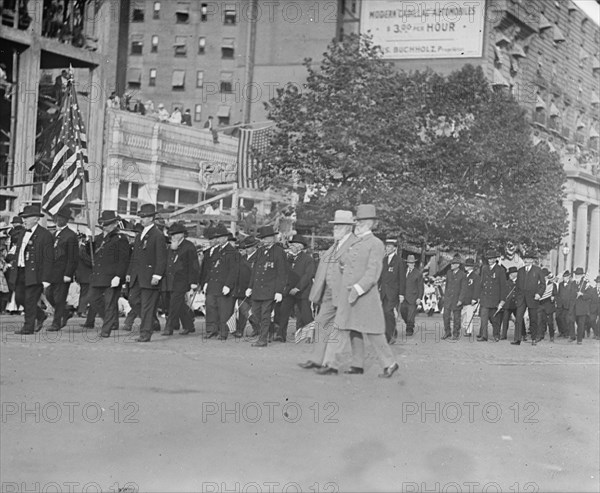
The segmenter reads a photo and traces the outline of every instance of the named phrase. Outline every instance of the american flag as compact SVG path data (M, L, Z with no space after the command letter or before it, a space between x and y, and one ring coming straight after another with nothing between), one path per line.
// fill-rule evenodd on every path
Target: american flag
M260 129L240 129L240 135L238 147L237 166L238 164L238 186L241 188L258 188L259 185L258 180L259 162L254 156L263 152L268 148L272 134L273 126Z
M42 198L42 210L52 216L65 204L78 197L84 182L83 178L85 166L88 162L86 134L76 95L72 80L69 80L64 94L60 117L62 121L56 145L56 152Z
M295 333L295 342L296 344L304 340L307 340L307 342L313 342L315 333L316 322L314 321L298 329Z

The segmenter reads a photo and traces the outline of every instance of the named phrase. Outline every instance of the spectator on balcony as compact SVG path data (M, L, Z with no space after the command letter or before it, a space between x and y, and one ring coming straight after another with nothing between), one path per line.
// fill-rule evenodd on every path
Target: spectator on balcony
M109 97L107 101L107 107L109 108L116 109L120 109L120 98L115 94L117 93L113 91Z
M146 114L146 110L145 106L142 102L141 99L137 99L136 102L134 109L135 107L135 112L140 113L138 114L144 115Z
M171 123L176 124L181 124L182 122L182 116L181 111L179 107L176 107L173 111L168 121Z
M69 75L67 70L62 70L60 75L56 77L54 87L54 93L56 101L59 106L62 104L62 99L63 95L66 90L69 79Z
M211 116L209 116L207 121L205 122L204 127L204 128L209 130L212 131L213 129L213 117Z
M159 121L164 122L168 121L169 119L169 114L162 103L161 102L158 106L158 117Z
M186 109L184 114L182 116L182 124L192 127L192 122L191 113L190 109Z
M157 117L156 112L153 101L148 99L145 103L146 116L150 116L155 118Z

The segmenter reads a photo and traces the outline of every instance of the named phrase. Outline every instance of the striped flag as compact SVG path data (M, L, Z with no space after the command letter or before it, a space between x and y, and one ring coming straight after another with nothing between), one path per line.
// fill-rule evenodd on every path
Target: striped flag
M54 215L62 206L80 195L84 181L84 166L88 163L86 135L83 120L78 105L75 90L70 78L64 95L60 118L62 122L56 144L56 151L48 179L44 189L41 206L43 211L50 215Z
M313 342L314 338L316 324L314 321L298 329L295 333L295 342L296 344L306 339L308 343L309 342Z
M233 313L226 323L228 329L231 334L235 333L237 329L237 320L239 312L237 304L236 305Z
M273 126L260 129L240 129L240 135L238 147L237 166L238 164L238 186L241 188L259 188L258 177L259 165L258 161L254 156L263 152L267 149L272 135Z

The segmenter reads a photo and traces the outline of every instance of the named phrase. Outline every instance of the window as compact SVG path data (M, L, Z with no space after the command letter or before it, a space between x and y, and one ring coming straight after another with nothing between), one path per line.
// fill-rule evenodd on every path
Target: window
M201 121L202 106L201 104L197 104L195 105L194 114L194 121L198 122Z
M144 20L144 10L143 6L134 6L132 10L132 22L143 22Z
M172 74L172 89L175 90L184 90L185 88L185 71L183 70L174 70Z
M159 1L155 1L157 2L154 2L153 11L153 19L159 19L160 17L160 11L161 5Z
M235 25L236 23L236 13L235 9L227 8L226 8L224 12L224 24L227 25Z
M201 22L206 22L208 19L208 5L207 3L203 3L202 2L200 11L201 15L200 18Z
M187 56L186 36L176 36L175 38L175 42L174 46L175 50L175 56L179 57L183 57Z
M222 58L225 59L233 59L234 57L234 38L225 38L223 39L222 48Z
M119 182L118 197L118 214L137 214L138 208L138 202L139 184L130 182Z
M204 72L202 71L197 71L196 87L198 88L202 88L203 86L204 76Z
M230 106L226 105L221 105L220 107L219 105L217 112L218 124L222 126L223 125L229 125L230 121L230 113L231 109Z
M149 86L154 86L156 85L156 81L157 71L155 68L151 68L149 72Z
M153 35L151 38L151 52L153 53L157 53L158 51L158 44L159 40L158 35Z
M204 37L200 37L199 40L198 49L198 53L201 54L205 54L206 44L206 38Z
M131 54L134 55L141 55L143 52L143 38L141 35L137 35L133 37L132 36L131 47Z
M127 74L127 80L128 88L137 89L141 87L141 69L137 68L129 68Z
M231 72L221 72L220 92L223 93L229 93L233 92L232 82L233 78L233 73Z
M178 189L159 186L157 194L157 206L162 209L174 208L177 209L187 205L193 205L199 202L199 192L192 190Z
M189 23L189 12L190 4L188 3L184 3L180 2L177 4L176 17L176 23Z

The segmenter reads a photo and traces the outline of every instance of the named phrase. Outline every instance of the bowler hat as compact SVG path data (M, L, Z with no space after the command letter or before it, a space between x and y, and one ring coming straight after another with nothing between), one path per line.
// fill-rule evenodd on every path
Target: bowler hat
M336 210L334 216L334 220L328 222L331 224L344 224L351 225L355 223L353 215L351 211L345 210Z
M234 233L229 232L227 239L227 241L235 241L233 242L237 241L237 238L232 234Z
M259 228L258 232L257 237L262 239L270 236L274 236L278 234L278 233L274 231L273 226L264 226Z
M473 258L467 258L465 262L465 266L469 267L473 267L475 266L475 262Z
M416 259L414 255L408 255L407 260L406 258L406 263L416 263Z
M529 252L525 252L523 256L524 259L533 259L537 258L537 256L534 251L527 251Z
M65 219L70 220L72 219L72 212L69 206L64 206L59 209L59 211L54 215L61 217Z
M563 273L563 277L570 277L571 275L570 271L568 270L567 270Z
M583 268L578 266L574 272L575 275L581 275L585 274L585 272Z
M143 232L144 228L142 224L140 223L136 223L133 227L133 231L137 232L135 233L139 233Z
M493 258L497 258L501 256L499 252L496 250L488 250L486 253L486 258L489 259Z
M120 220L120 218L114 210L106 210L101 213L99 220L98 218L98 222L101 227L102 226L108 225Z
M230 232L227 229L223 224L220 224L213 228L213 229L210 236L209 235L209 239L213 239L225 236L229 236Z
M171 235L183 233L187 233L187 229L183 223L181 222L176 222L169 226L169 227L167 231L168 235Z
M304 236L297 234L292 237L292 239L288 242L291 243L299 243L306 247L308 246L308 242L306 238Z
M30 205L26 205L23 209L23 211L18 215L22 218L35 217L42 217L45 215L41 212L39 204L32 204Z
M508 268L507 274L516 273L518 272L518 270L516 266L512 266Z
M461 257L459 254L455 254L450 262L450 264L454 264L458 263L459 264L463 264L463 262Z
M245 238L239 243L239 249L244 249L252 247L257 245L258 244L258 240L253 236L249 236Z
M356 221L360 220L377 219L376 210L374 204L362 204L357 207L356 214Z
M545 267L543 268L542 269L542 275L543 273L544 277L547 277L549 274L550 276L550 270Z
M23 221L22 217L18 216L14 216L11 221L11 224L16 225L16 224L21 225L23 225Z
M394 238L386 238L385 240L385 244L391 245L393 246L397 246L398 244L398 240Z
M142 217L148 217L153 216L157 214L156 206L153 204L142 204L140 208L137 213L137 216Z

